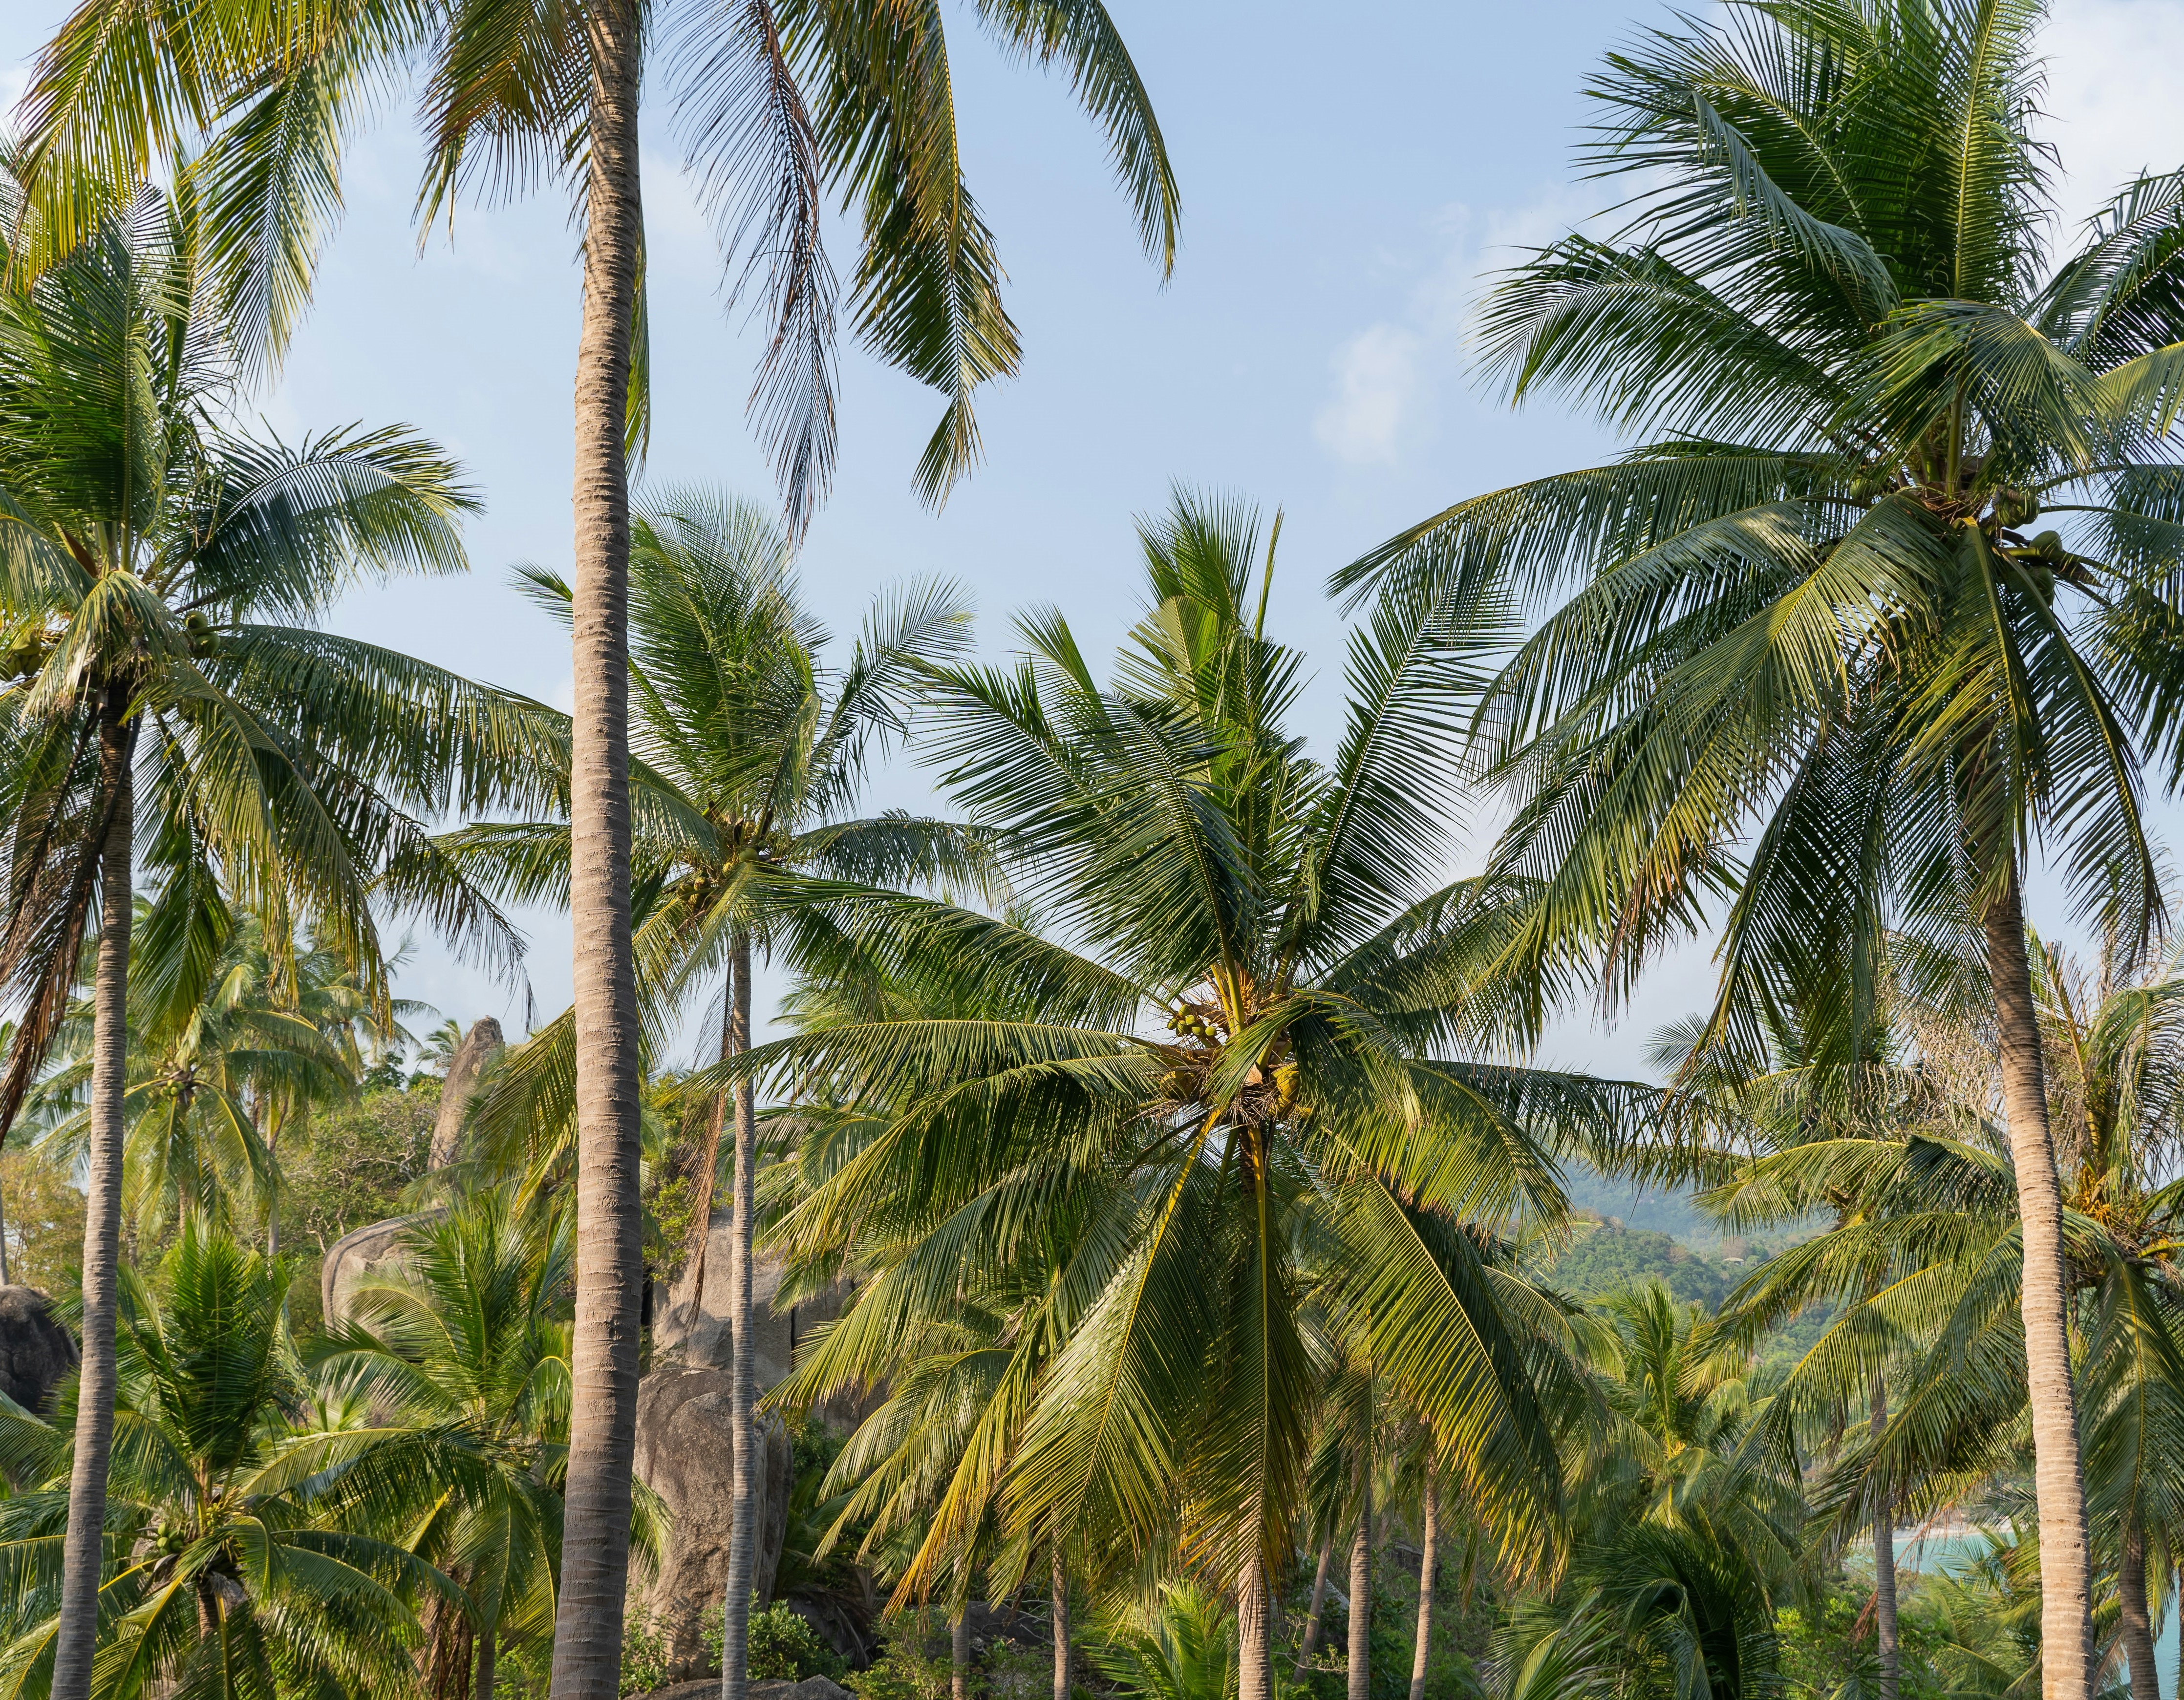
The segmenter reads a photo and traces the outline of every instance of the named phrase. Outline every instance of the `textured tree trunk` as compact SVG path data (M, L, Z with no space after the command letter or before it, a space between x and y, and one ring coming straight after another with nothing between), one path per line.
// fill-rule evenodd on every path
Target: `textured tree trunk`
M496 1649L497 1629L488 1628L478 1634L476 1640L476 1666L471 1700L493 1700L496 1675Z
M2161 1700L2147 1586L2147 1563L2143 1527L2136 1513L2124 1517L2119 1569L2120 1636L2128 1659L2130 1700Z
M1062 1544L1058 1538L1050 1542L1054 1700L1071 1700L1071 1636L1068 1604L1068 1580Z
M1361 1444L1357 1474L1359 1513L1350 1560L1350 1606L1348 1635L1347 1700L1369 1700L1372 1511L1371 1488L1371 1453L1369 1443Z
M627 1567L643 1274L639 1188L639 1040L630 928L627 634L628 496L624 435L637 259L641 237L638 117L640 32L634 0L604 0L583 13L591 58L582 314L576 385L574 668L571 809L578 1132L578 1263L571 1363L573 1391L560 1593L550 1684L551 1700L616 1700Z
M1259 1518L1256 1514L1249 1519L1241 1541L1242 1557L1238 1575L1237 1600L1239 1639L1239 1700L1272 1700L1271 1621Z
M971 1641L967 1608L951 1625L951 1670L950 1686L951 1700L969 1700Z
M0 1285L12 1285L8 1260L4 1208L0 1207Z
M1439 1527L1437 1488L1430 1464L1425 1471L1422 1516L1423 1530L1419 1594L1409 1700L1423 1700L1426 1682L1433 1616L1433 1602L1438 1562Z
M54 1700L86 1700L90 1691L103 1557L103 1530L114 1420L116 1310L127 1038L125 1014L132 918L132 731L121 718L126 704L119 687L109 687L100 710L100 792L110 800L100 872L101 928L95 973L86 1229L81 1267L81 1370L59 1612L51 1690Z
M1332 1536L1323 1541L1319 1549L1306 1625L1301 1638L1297 1668L1301 1672L1309 1666L1323 1625L1323 1617L1331 1558Z
M2042 1575L2042 1692L2047 1700L2092 1700L2094 1646L2090 1621L2090 1579L2085 1491L2070 1365L2060 1186L2048 1117L2037 1018L2032 995L2020 889L2013 857L2002 890L1986 907L1982 918L1997 1019L1997 1040L2023 1240L2022 1307L2033 1437Z
M277 1145L279 1131L276 1121L272 1133L268 1136L266 1145L268 1156L270 1160L266 1212L267 1244L267 1258L278 1257L279 1233L279 1172L277 1163Z
M1873 1520L1875 1569L1875 1619L1879 1700L1897 1700L1900 1681L1900 1656L1894 1540L1893 1500L1876 1511ZM1885 1374L1876 1371L1872 1388L1870 1430L1876 1442L1886 1430L1887 1411Z
M744 1700L748 1691L747 1643L751 1581L755 1556L759 1458L755 1422L755 1378L752 1307L755 1126L754 1086L744 1079L734 1089L735 1165L732 1198L730 1299L732 1366L732 1512L722 1660L722 1700ZM751 944L748 934L738 930L732 941L732 990L724 1037L726 1054L740 1055L749 1048L751 1038Z

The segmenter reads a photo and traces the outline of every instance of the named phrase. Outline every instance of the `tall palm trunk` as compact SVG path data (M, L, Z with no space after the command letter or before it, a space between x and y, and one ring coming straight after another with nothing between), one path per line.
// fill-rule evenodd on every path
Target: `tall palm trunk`
M81 1282L81 1372L64 1561L64 1577L50 1693L55 1700L86 1700L90 1692L103 1558L103 1535L116 1380L115 1337L126 1059L126 1007L132 915L133 794L131 766L133 731L124 721L127 694L120 685L107 686L100 706L100 792L107 800L100 876L101 928L95 973L89 1157Z
M1261 1538L1262 1510L1256 1506L1242 1533L1237 1591L1239 1648L1239 1700L1272 1700L1271 1625L1268 1584Z
M1430 1646L1434 1597L1437 1571L1439 1526L1437 1488L1430 1463L1425 1471L1422 1516L1423 1529L1419 1594L1409 1700L1424 1700Z
M755 1421L755 1380L752 1303L755 1126L754 1085L745 1079L734 1088L735 1164L732 1202L730 1292L732 1339L732 1518L725 1605L722 1686L723 1700L744 1700L748 1687L747 1643L751 1582L755 1557L758 1460ZM746 1052L751 1043L751 942L748 933L738 928L732 939L732 991L724 1045L730 1056Z
M2038 1023L2032 993L2020 889L2014 854L2006 865L2002 889L1981 915L1996 1007L2005 1107L2020 1207L2023 1248L2022 1308L2033 1438L2042 1575L2042 1690L2047 1700L2091 1700L2094 1647L2090 1620L2090 1577L2085 1489L2070 1364L2060 1188L2048 1115Z
M951 1625L951 1667L950 1690L951 1700L969 1700L970 1678L971 1638L967 1604Z
M2127 1658L2131 1700L2161 1700L2147 1586L2147 1561L2143 1526L2134 1511L2127 1508L2123 1520L2119 1569L2120 1634Z
M1071 1700L1071 1636L1068 1610L1068 1580L1062 1542L1057 1538L1050 1541L1054 1700Z
M582 314L576 385L574 666L571 806L578 1129L577 1271L562 1572L550 1684L551 1700L616 1700L630 1519L643 1273L639 1190L639 1042L629 912L630 811L628 794L627 619L629 516L624 432L637 260L641 235L638 120L640 30L634 0L607 0L584 11L591 58Z
M1348 1634L1347 1700L1369 1700L1372 1510L1370 1444L1361 1443L1357 1471L1359 1514L1350 1558L1350 1608Z
M476 1664L471 1700L493 1700L496 1675L496 1651L497 1627L489 1626L482 1630L477 1637Z
M1878 1676L1877 1686L1880 1700L1897 1700L1900 1682L1900 1651L1894 1544L1894 1514L1892 1501L1876 1511L1873 1522L1875 1566L1875 1616ZM1875 1371L1872 1388L1870 1430L1876 1443L1886 1430L1888 1417L1885 1372Z
M1309 1667L1322 1627L1332 1551L1332 1536L1322 1541L1318 1553L1307 1619L1301 1642L1297 1667L1300 1672Z

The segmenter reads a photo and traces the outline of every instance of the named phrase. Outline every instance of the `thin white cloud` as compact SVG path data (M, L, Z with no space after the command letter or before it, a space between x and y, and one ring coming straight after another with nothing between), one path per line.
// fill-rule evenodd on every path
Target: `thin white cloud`
M1314 437L1333 459L1352 466L1399 464L1432 440L1441 392L1462 382L1464 340L1470 313L1483 282L1525 248L1538 247L1585 220L1598 196L1585 189L1557 187L1521 207L1490 209L1480 217L1462 203L1446 205L1431 220L1438 257L1410 288L1400 315L1378 321L1342 341L1330 358L1331 393L1314 419Z
M1396 461L1407 430L1417 423L1424 385L1419 361L1424 340L1412 332L1387 322L1373 326L1345 343L1334 356L1334 393L1314 420L1314 437L1340 461L1352 465Z

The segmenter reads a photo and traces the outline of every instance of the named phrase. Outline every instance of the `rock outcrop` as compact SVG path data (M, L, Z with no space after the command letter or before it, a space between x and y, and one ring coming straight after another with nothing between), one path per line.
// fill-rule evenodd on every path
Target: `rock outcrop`
M748 1686L749 1700L854 1700L850 1692L825 1676L812 1676L799 1681L770 1680L750 1682ZM721 1679L716 1676L674 1683L644 1697L642 1700L716 1700L721 1692Z
M671 1364L646 1374L640 1385L637 1415L635 1473L661 1498L671 1519L660 1569L644 1593L644 1603L658 1619L666 1641L671 1674L692 1676L706 1668L703 1622L725 1602L733 1505L732 1377L725 1368ZM792 1470L790 1437L777 1418L760 1421L761 1460L758 1533L751 1585L762 1605L771 1601L786 1532Z
M375 1222L350 1232L327 1251L321 1267L321 1301L325 1327L331 1329L350 1319L349 1302L358 1285L369 1277L400 1267L404 1260L398 1242L404 1231L437 1212Z
M722 1207L710 1218L705 1245L654 1313L652 1370L640 1384L636 1470L675 1513L660 1573L643 1591L642 1604L659 1619L667 1636L671 1671L679 1677L698 1674L706 1661L699 1631L706 1614L720 1610L725 1594L733 1491L733 1428L730 1413L732 1333L729 1317L730 1212ZM760 1258L754 1265L753 1292L755 1382L760 1395L785 1378L799 1341L812 1325L839 1314L850 1290L846 1285L810 1302L776 1307L785 1273L780 1262ZM760 1527L752 1583L761 1605L771 1602L786 1525L792 1463L788 1436L777 1419L764 1422Z
M11 1285L0 1287L0 1391L24 1410L42 1414L48 1404L54 1389L80 1360L76 1342L67 1329L53 1318L47 1296L33 1288Z
M428 1157L428 1169L437 1170L448 1166L463 1155L463 1137L469 1109L488 1069L504 1048L504 1033L497 1019L487 1016L475 1022L457 1045L443 1079Z

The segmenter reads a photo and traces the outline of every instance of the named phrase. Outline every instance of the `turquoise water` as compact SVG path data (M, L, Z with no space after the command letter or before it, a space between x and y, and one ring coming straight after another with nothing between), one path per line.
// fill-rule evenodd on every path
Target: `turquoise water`
M1956 1560L1970 1557L1984 1547L1985 1537L1976 1535L1930 1535L1922 1541L1914 1539L1914 1530L1898 1531L1897 1561L1899 1572L1945 1570ZM2171 1610L2157 1638L2157 1669L2160 1675L2162 1693L2171 1700L2184 1700L2176 1691L2179 1651L2179 1614Z

